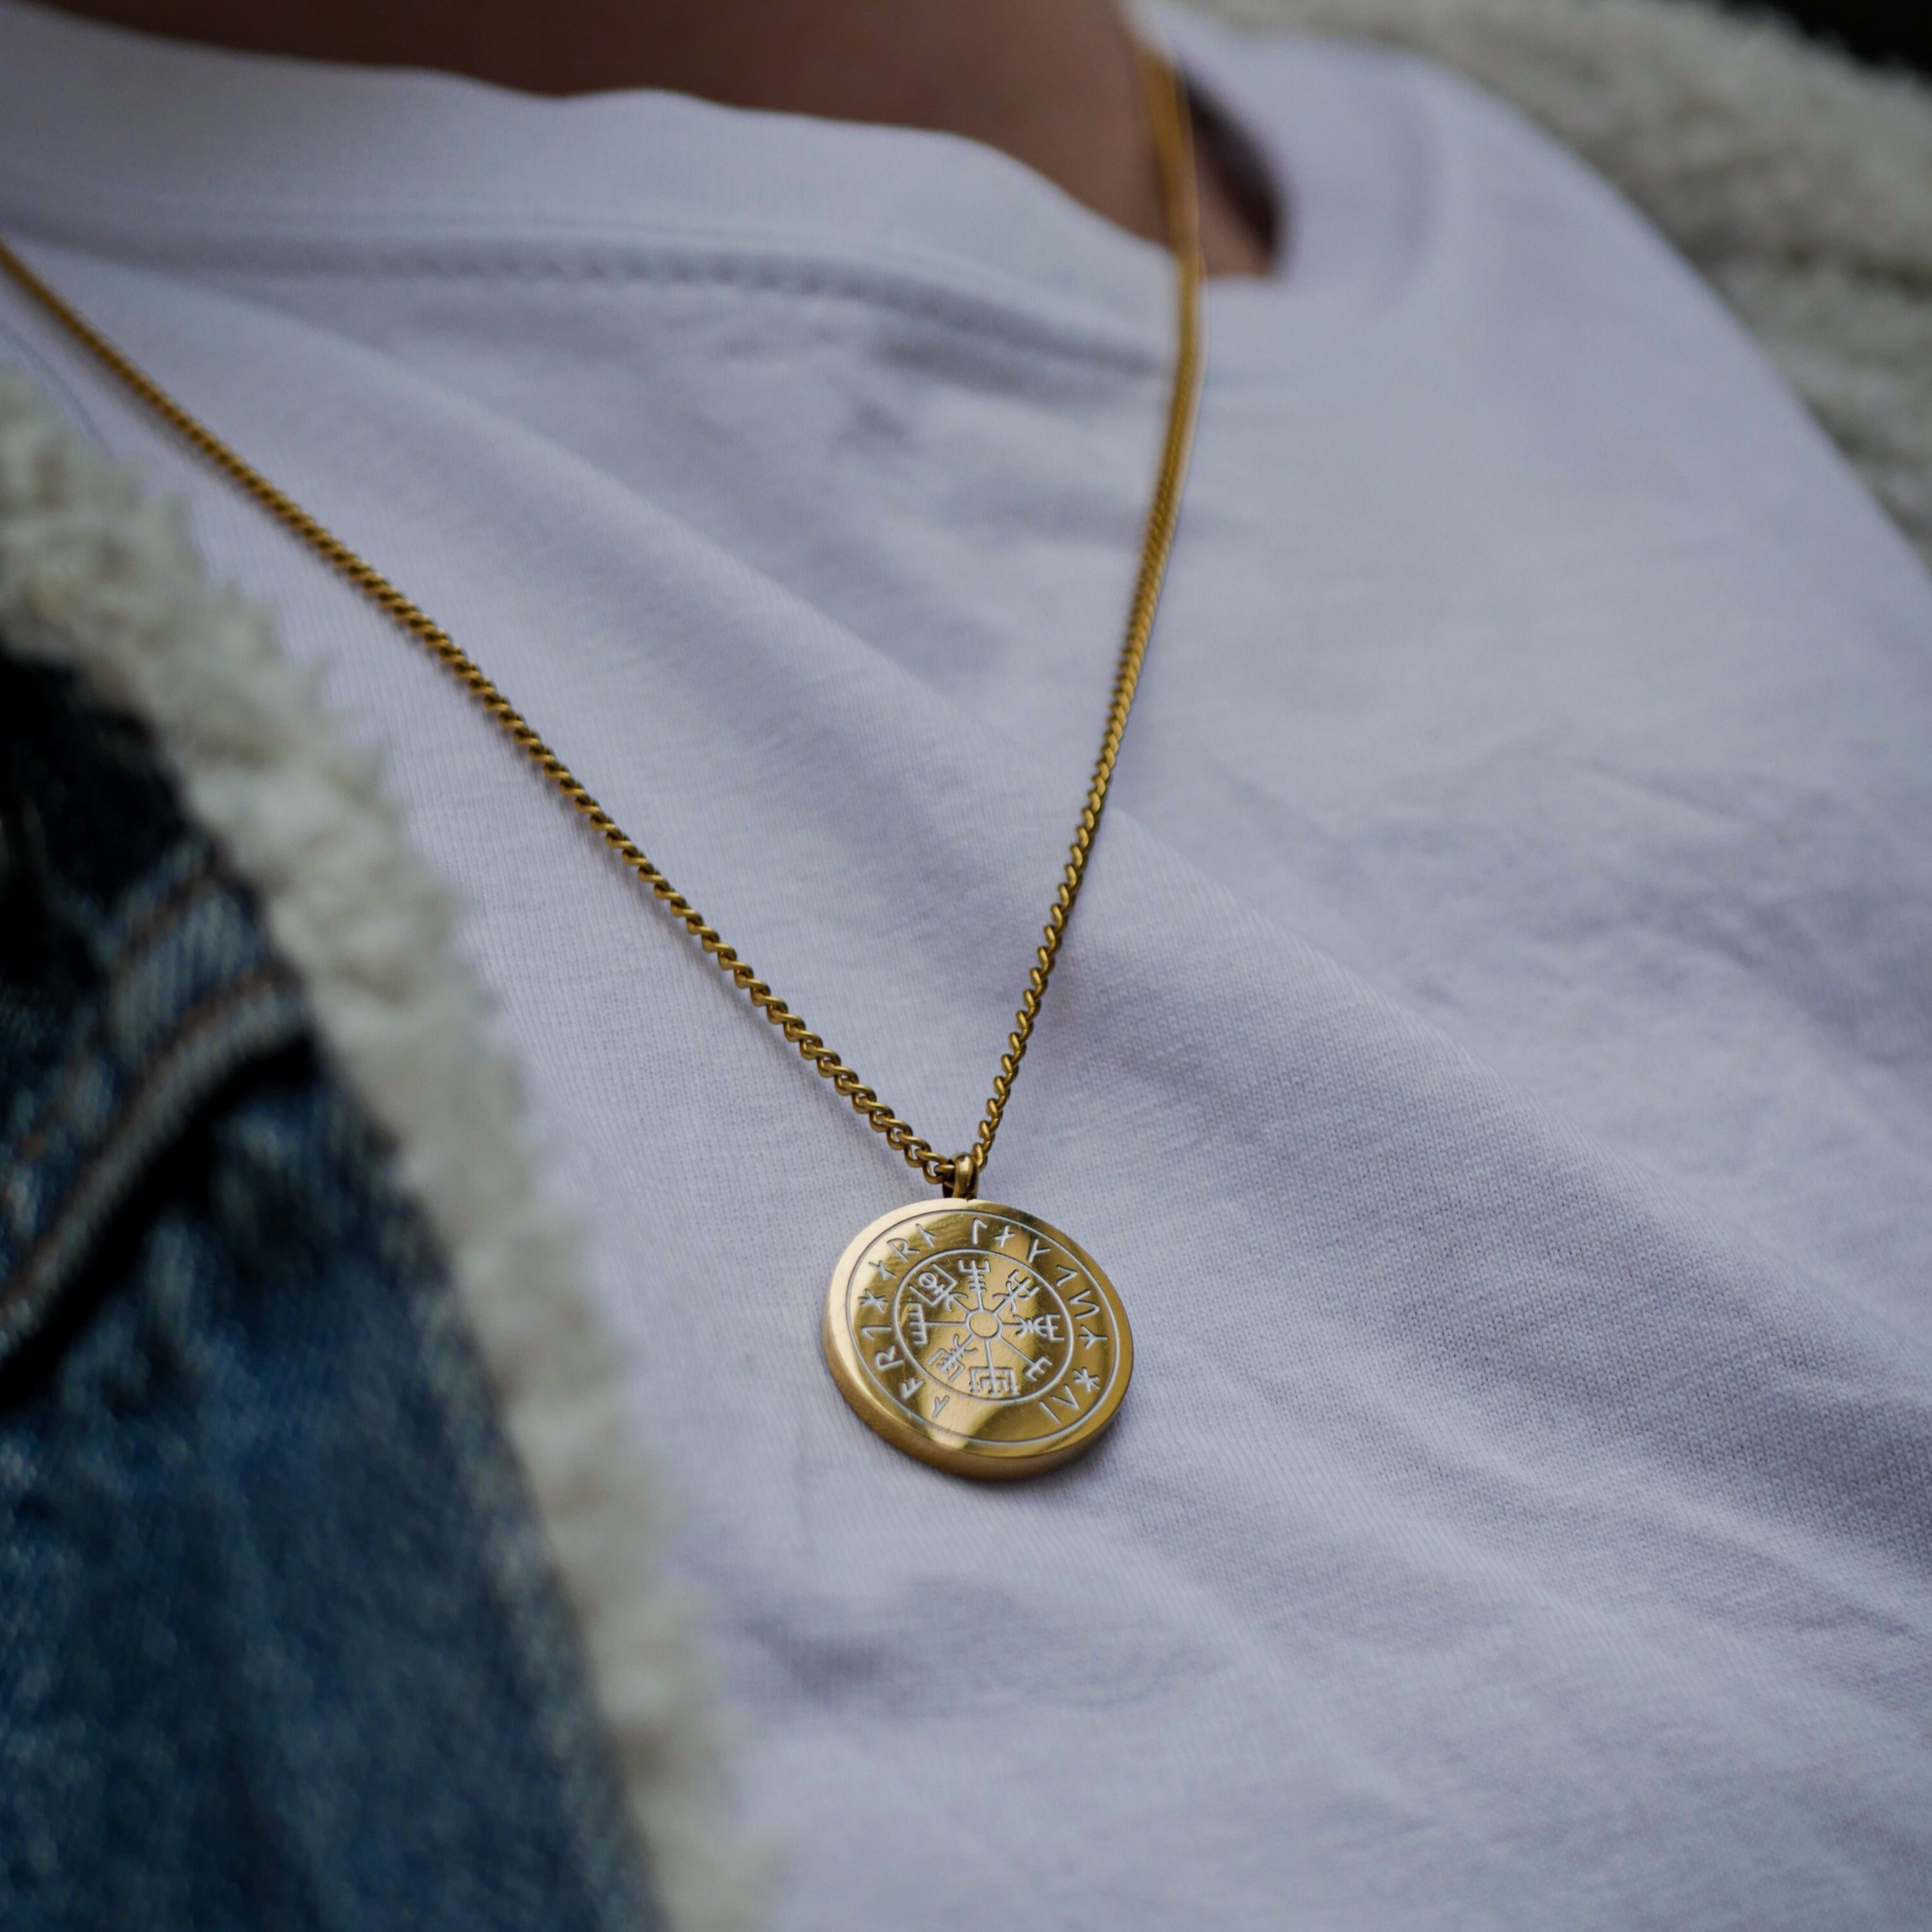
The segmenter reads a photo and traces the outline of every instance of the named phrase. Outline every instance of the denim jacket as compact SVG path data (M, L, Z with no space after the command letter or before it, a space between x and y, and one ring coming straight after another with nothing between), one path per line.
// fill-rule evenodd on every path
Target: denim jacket
M515 1558L530 1510L432 1240L391 1177L382 1140L319 1049L302 989L267 940L257 908L188 817L141 728L100 707L74 675L0 652L0 1922L10 1928L609 1928L658 1922L568 1620L551 1581Z

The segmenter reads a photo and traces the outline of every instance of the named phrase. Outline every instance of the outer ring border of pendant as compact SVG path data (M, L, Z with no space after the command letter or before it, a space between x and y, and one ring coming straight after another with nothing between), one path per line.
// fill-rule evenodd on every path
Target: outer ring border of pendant
M1130 1320L1113 1282L1084 1249L1054 1226L1026 1211L992 1201L941 1200L909 1202L881 1215L861 1230L848 1244L832 1274L821 1323L821 1339L827 1366L842 1397L864 1424L903 1454L948 1473L982 1480L1012 1480L1048 1473L1079 1458L1110 1428L1132 1377L1135 1348ZM861 1254L878 1237L910 1214L935 1211L974 1212L1006 1218L1046 1236L1072 1254L1102 1288L1114 1320L1118 1372L1099 1403L1083 1418L1068 1438L1045 1450L1029 1450L1023 1445L952 1446L968 1441L934 1425L916 1428L873 1390L856 1358L845 1316L845 1290Z

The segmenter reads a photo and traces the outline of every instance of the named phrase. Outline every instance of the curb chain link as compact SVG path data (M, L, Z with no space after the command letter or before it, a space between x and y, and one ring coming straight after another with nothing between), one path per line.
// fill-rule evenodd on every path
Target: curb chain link
M467 652L407 595L188 412L0 241L0 267L151 412L442 663L757 1009L884 1140L932 1184L945 1189L962 1178L970 1188L984 1169L1046 990L1102 815L1148 644L1178 516L1200 381L1199 254L1194 161L1182 82L1164 59L1140 49L1170 247L1175 258L1178 323L1172 394L1158 476L1148 516L1126 629L1099 752L1074 836L982 1117L968 1154L944 1156L919 1135L740 957L622 827Z

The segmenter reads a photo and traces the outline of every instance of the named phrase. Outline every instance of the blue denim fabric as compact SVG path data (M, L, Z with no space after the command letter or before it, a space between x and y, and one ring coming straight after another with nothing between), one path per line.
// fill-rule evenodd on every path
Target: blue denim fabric
M445 1928L597 1932L656 1923L569 1629L432 1244L388 1179L379 1140L314 1050L301 992L267 944L254 908L182 812L140 733L92 706L70 676L0 656L0 1924L10 1928Z

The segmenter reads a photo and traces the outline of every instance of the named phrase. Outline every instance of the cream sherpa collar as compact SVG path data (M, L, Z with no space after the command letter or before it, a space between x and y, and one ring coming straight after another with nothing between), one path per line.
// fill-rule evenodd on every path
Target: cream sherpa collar
M596 1686L674 1932L731 1932L757 1917L760 1866L728 1828L679 1609L649 1573L657 1492L628 1437L569 1233L538 1194L519 1130L514 1078L487 1040L479 998L453 956L444 898L406 850L368 762L348 752L253 609L210 590L176 515L148 503L14 379L0 381L0 622L15 648L80 669L103 696L151 726L194 812L259 896L277 944L304 979L320 1030L339 1066L398 1146L402 1176L442 1241L588 1646ZM1212 10L1244 22L1380 38L1435 55L1530 112L1623 188L1693 258L1738 310L1929 560L1932 561L1932 94L1916 82L1871 76L1773 28L1744 24L1681 0L1214 0Z
M1684 0L1193 0L1202 10L1240 24L1373 38L1435 57L1527 112L1618 186L1684 252L1732 305L1930 565L1932 562L1932 85L1904 74L1883 75L1804 40L1789 27Z

